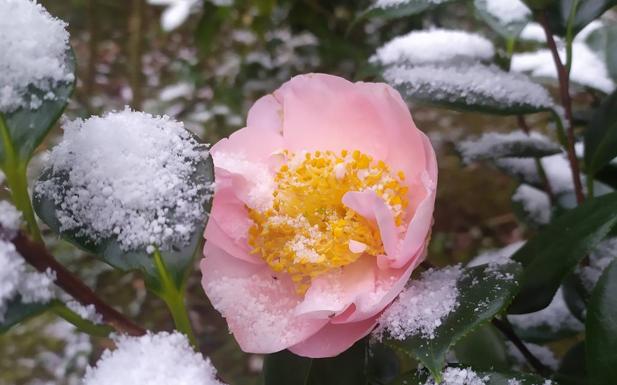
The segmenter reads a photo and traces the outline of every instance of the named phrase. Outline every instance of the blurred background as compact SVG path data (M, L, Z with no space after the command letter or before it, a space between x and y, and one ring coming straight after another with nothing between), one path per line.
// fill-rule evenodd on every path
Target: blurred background
M332 0L149 0L41 0L51 14L67 22L78 65L78 86L64 117L70 119L121 109L126 105L155 114L166 114L182 122L206 142L213 143L243 126L247 110L257 98L274 90L294 75L309 72L327 72L352 80L379 81L378 73L367 61L378 47L393 37L408 31L429 26L443 26L481 32L495 39L497 48L505 44L469 11L467 2L440 8L422 17L386 21L375 19L357 21L359 14L370 6L370 1ZM440 182L429 258L436 266L467 261L481 250L503 246L520 239L524 233L512 212L511 196L516 186L513 180L487 166L463 166L452 145L464 137L475 136L486 130L507 131L516 127L516 119L447 111L413 104L411 110L417 126L429 135L438 153ZM77 384L88 364L94 362L109 342L76 333L71 325L44 315L16 328L0 338L0 384ZM171 330L172 322L162 302L148 294L138 275L120 275L88 255L81 255L62 241L51 246L57 257L79 275L105 299L149 329ZM258 384L262 357L242 353L228 333L224 320L212 309L199 284L200 276L196 268L190 282L188 304L203 352L212 359L222 378L231 384ZM37 175L46 155L42 151L33 162L31 173ZM57 126L45 147L51 147L62 131ZM541 130L545 123L540 116L532 124Z

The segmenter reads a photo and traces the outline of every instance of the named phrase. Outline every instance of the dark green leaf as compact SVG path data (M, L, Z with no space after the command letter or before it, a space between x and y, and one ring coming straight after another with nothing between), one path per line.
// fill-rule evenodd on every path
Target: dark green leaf
M267 355L264 361L263 371L264 385L308 385L308 378L313 359L297 356L286 350L279 352Z
M487 7L487 0L474 0L476 14L483 20L495 31L503 37L507 39L516 39L531 18L531 14L527 17L521 20L516 20L505 23L490 12Z
M405 350L412 354L428 368L434 376L438 376L444 366L446 353L457 341L483 324L488 321L506 307L515 293L518 286L517 281L521 268L517 262L497 266L483 265L465 269L458 281L457 286L459 291L458 300L459 305L442 320L442 324L434 330L435 337L430 339L420 335L413 335L400 343Z
M617 222L617 193L612 193L599 197L589 199L580 206L569 211L556 219L515 253L512 258L517 261L522 263L525 268L522 276L521 289L510 308L510 313L527 313L541 310L549 304L566 275L571 272L581 259L603 239Z
M487 324L480 327L463 338L454 347L455 356L462 365L468 365L478 370L507 370L509 367L508 357L506 353L506 345L500 333L491 324Z
M556 377L560 385L588 385L586 370L585 349L584 342L579 342L570 349L561 360Z
M23 303L20 297L17 297L8 302L4 318L0 324L0 334L4 333L17 324L44 312L53 306L55 302L41 303Z
M18 159L23 163L27 163L34 151L41 143L47 134L51 129L62 113L74 88L75 82L59 83L53 90L55 97L53 100L45 100L44 95L48 93L32 88L29 91L31 95L35 95L43 100L41 106L34 110L27 108L20 108L10 113L5 114L4 117L8 130L12 146ZM75 73L75 61L72 51L68 51L66 57L66 65L69 69L71 73ZM0 145L0 163L4 162L5 152L5 145ZM3 138L0 135L0 144Z
M311 385L365 385L367 382L365 367L367 348L367 341L364 339L355 344L350 348L336 357L328 358L314 359L310 372L308 384ZM285 385L293 385L289 383Z
M533 82L525 75L506 72L494 66L488 66L477 63L468 65L452 64L444 64L437 66L420 66L405 68L395 68L385 69L384 78L402 93L403 97L412 101L434 105L455 110L470 111L501 115L521 115L550 110L554 105L548 93L541 85Z
M599 17L606 11L617 4L617 0L554 0L547 10L549 23L551 29L553 33L562 36L566 35L568 21L572 7L575 1L579 4L574 17L573 28L575 34L581 30L591 22Z
M605 99L594 115L585 133L584 141L585 143L585 167L587 174L594 175L610 162L613 158L617 157L617 91Z
M401 374L401 364L398 356L394 350L389 346L383 343L378 342L370 343L367 367L367 374L369 378L369 381L376 381L377 383L384 384L389 383Z
M588 294L581 280L579 275L571 272L564 280L562 286L562 291L566 305L573 315L582 322L585 322L585 316L589 293Z
M593 290L589 304L586 320L586 353L587 371L590 377L590 383L597 385L613 385L617 376L617 261L613 261L606 269Z
M211 2L205 2L203 6L203 14L195 30L195 39L198 44L200 52L203 56L210 54L213 49L215 48L214 45L222 29L222 26L231 13L231 7L220 7L210 3Z
M77 234L79 229L60 231L61 225L57 216L58 208L50 197L35 194L33 201L34 208L39 217L56 233L66 240L101 259L110 265L122 271L138 270L145 274L151 288L156 289L159 277L152 255L146 252L146 247L136 250L124 251L116 238L112 237L96 242L86 236ZM180 243L169 245L168 249L160 250L166 267L170 273L175 284L181 287L192 264L193 258L203 241L203 231L207 221L207 217L194 222L194 230L188 243ZM195 172L191 177L197 186L206 186L214 179L213 160L209 157L197 163ZM51 177L53 170L48 170L40 176L41 181L47 180ZM207 200L204 205L208 213L211 201Z

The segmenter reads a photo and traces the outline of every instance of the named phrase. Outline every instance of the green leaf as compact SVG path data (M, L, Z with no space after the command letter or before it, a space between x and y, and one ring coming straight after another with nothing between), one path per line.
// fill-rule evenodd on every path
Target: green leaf
M415 102L424 103L455 110L479 112L500 115L521 115L550 110L553 106L553 102L547 91L540 85L531 81L526 75L506 72L494 66L488 66L476 63L474 64L447 64L419 66L404 68L389 68L384 71L384 78L398 90L405 98Z
M597 385L613 385L617 376L617 261L613 261L604 271L592 293L586 319L586 353L587 371L590 377L590 383Z
M14 326L26 320L41 314L47 310L54 306L54 302L42 303L23 303L20 297L18 296L8 302L4 318L0 323L0 334L4 333Z
M279 352L267 355L264 360L263 373L264 385L307 385L309 375L313 360L309 358L297 356L287 350L284 350Z
M60 231L61 226L57 213L58 208L50 197L35 194L33 202L34 208L39 217L56 233L66 240L80 248L100 258L113 267L123 271L141 271L145 276L150 288L155 290L160 283L160 275L158 271L152 254L147 253L145 245L142 249L124 251L115 236L96 242L84 235L78 234L79 229ZM203 240L203 231L207 220L207 216L193 223L194 230L188 242L173 244L167 249L159 251L172 280L178 288L182 287L189 269L192 267L193 257L202 244ZM210 183L214 178L212 157L197 162L195 173L191 177L197 186L204 186ZM49 180L52 175L53 170L48 170L38 179L42 181ZM204 205L205 211L209 212L211 200L207 200Z
M445 364L445 356L451 346L466 335L491 319L508 305L518 286L517 278L521 270L519 263L509 263L497 266L483 265L464 269L462 274L457 283L459 292L458 299L458 306L443 319L441 324L434 332L435 337L431 339L419 334L412 336L401 342L393 341L419 360L437 377Z
M265 356L263 375L264 385L362 385L367 384L365 368L367 345L366 338L354 344L351 348L335 357L316 359L297 356L287 350Z
M556 378L560 385L588 385L587 379L585 353L585 345L583 341L573 346L565 355L560 362L559 368L556 374Z
M485 385L512 385L515 380L517 385L543 385L547 382L545 379L531 374L514 372L479 371L475 371L477 376L485 380ZM388 385L425 385L429 379L429 375L427 371L412 371L400 377L394 382ZM464 365L457 365L458 367L466 369L468 368Z
M563 37L566 34L568 21L573 4L577 1L578 5L575 15L573 25L573 30L575 34L579 32L591 22L595 20L599 17L606 11L617 4L617 0L558 0L553 0L551 5L547 9L549 24L553 33Z
M377 17L385 19L396 19L416 15L434 8L438 6L454 0L446 0L439 3L429 0L406 0L398 3L398 4L386 7L381 7L373 6L366 10L358 16L357 21L364 19Z
M7 127L11 150L16 158L22 163L26 164L32 155L34 151L41 143L61 115L66 106L75 86L75 82L64 82L59 84L52 90L56 97L52 100L47 100L43 97L48 91L44 92L31 87L29 93L38 97L43 101L39 108L32 110L28 108L19 108L12 112L4 114L4 119ZM67 51L65 64L72 74L75 72L75 59L72 51ZM6 162L7 150L7 144L3 143L4 137L0 135L0 164Z
M575 273L570 273L564 280L562 286L562 290L565 302L567 307L574 316L581 322L585 322L586 309L589 295L582 282L580 276Z
M477 15L483 20L496 32L506 39L513 39L517 38L523 29L531 19L531 14L523 19L521 20L515 20L505 23L490 12L487 7L487 0L474 0L474 4Z
M585 147L585 169L588 175L594 175L610 162L613 158L617 157L617 90L608 97L607 97L596 111L585 133L584 139Z
M582 258L598 243L606 236L617 221L617 193L612 193L599 197L589 199L581 205L565 213L556 219L529 241L513 255L512 259L523 264L524 270L522 277L520 291L508 311L515 314L528 313L540 310L549 305L564 278L571 272Z
M401 374L401 363L399 358L395 351L389 346L383 343L377 342L371 342L369 346L369 352L367 361L367 374L371 383L375 382L379 384L388 384Z
M362 339L346 351L335 357L329 358L313 359L313 363L310 372L308 384L311 385L366 385L367 381L365 367L367 348L367 339Z
M469 334L459 341L454 347L455 356L462 365L468 365L479 370L507 370L509 367L508 357L506 351L506 345L501 335L493 325L487 323Z
M594 31L587 37L586 42L589 47L590 47L605 61L609 74L614 81L617 81L617 25L613 24L608 24Z

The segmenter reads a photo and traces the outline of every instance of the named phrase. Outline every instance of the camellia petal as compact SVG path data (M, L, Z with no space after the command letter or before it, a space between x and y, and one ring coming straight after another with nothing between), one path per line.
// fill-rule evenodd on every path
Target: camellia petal
M437 173L435 154L426 136L416 128L408 109L398 93L387 85L379 83L354 83L331 75L310 74L294 77L273 93L260 98L249 111L247 126L215 145L211 152L215 163L216 188L211 217L205 233L206 243L202 264L203 286L214 307L221 312L242 349L254 353L270 353L285 349L308 357L325 357L337 355L368 334L375 327L376 318L401 292L413 271L424 259L433 219Z

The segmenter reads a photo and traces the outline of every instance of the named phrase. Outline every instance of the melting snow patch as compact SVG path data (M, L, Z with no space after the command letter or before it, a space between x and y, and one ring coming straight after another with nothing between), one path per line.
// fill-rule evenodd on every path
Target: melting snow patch
M526 184L521 184L512 196L512 200L522 205L523 209L526 213L535 223L542 224L547 224L550 222L551 214L551 204L548 195L543 191Z
M376 8L387 9L387 8L400 6L405 4L415 2L415 0L376 0L373 7ZM427 0L426 2L437 5L440 4L447 2L452 0Z
M533 355L537 357L543 364L554 370L558 369L559 363L554 353L548 347L531 343L525 343L525 345ZM508 355L515 360L518 365L524 368L528 363L527 361L520 351L516 348L514 344L508 341L506 342L507 350ZM553 382L548 382L549 385Z
M8 240L14 238L21 225L22 221L21 213L10 203L7 201L0 201L0 238L4 238Z
M66 306L72 311L81 317L82 319L87 320L95 324L102 324L103 320L102 315L96 313L95 306L91 304L89 305L85 306L74 300L70 300L66 302Z
M553 106L553 102L549 94L542 86L519 74L504 72L496 67L477 64L462 66L429 64L413 67L394 67L384 71L384 78L394 85L403 87L406 92L430 95L432 99L437 99L451 103L463 101L467 104L497 104L501 106L511 107L523 105L538 108L549 108Z
M22 303L45 303L49 301L54 297L53 282L55 279L55 274L50 271L43 273L33 271L25 262L12 243L0 239L0 323L4 320L5 313L9 302L20 295Z
M617 256L617 238L609 238L600 243L593 252L589 255L589 265L580 268L579 271L584 287L589 291L593 290L597 282L604 271Z
M509 315L508 318L514 325L522 329L534 328L543 326L548 327L551 331L555 332L566 329L567 330L581 331L583 328L583 324L571 314L564 300L562 291L560 288L556 293L552 301L549 306L539 311L527 314L513 315Z
M483 60L490 60L494 54L493 44L486 38L478 34L454 30L434 29L422 31L413 31L405 35L397 37L378 49L371 61L384 65L397 64L422 64L452 61L457 58L465 58Z
M435 329L441 325L444 318L459 305L457 298L459 293L457 286L457 282L462 272L462 266L458 265L437 270L431 269L423 273L421 279L411 281L407 288L403 291L390 307L386 309L380 318L379 325L374 334L377 338L381 338L385 334L394 339L403 340L412 335L419 335L424 338L431 339L435 337Z
M486 0L486 8L488 12L502 23L505 24L509 24L515 22L524 22L528 20L531 15L530 9L520 0Z
M210 186L207 182L193 178L198 163L208 156L205 146L198 143L181 123L171 120L168 116L158 117L125 109L124 111L110 113L102 117L92 117L86 120L76 120L65 124L63 141L51 151L49 162L50 178L37 184L35 193L53 200L58 207L57 216L61 225L61 231L71 230L96 241L116 236L123 249L127 250L147 247L152 251L154 244L165 250L172 243L187 243L197 224L203 221L205 214L203 204L210 194Z
M143 385L222 385L216 378L216 371L209 360L193 350L184 335L178 332L170 333L162 332L157 334L150 333L141 337L117 336L115 340L117 348L113 351L106 350L95 367L88 368L83 382L84 385L115 385L120 384Z
M18 108L23 107L34 109L38 108L44 99L55 99L52 89L59 83L73 81L74 77L69 68L65 65L66 55L69 48L69 35L66 29L66 23L51 16L41 5L29 0L1 0L0 5L0 14L2 18L0 25L0 90L0 112L8 113ZM37 89L42 96L27 96L29 87Z

